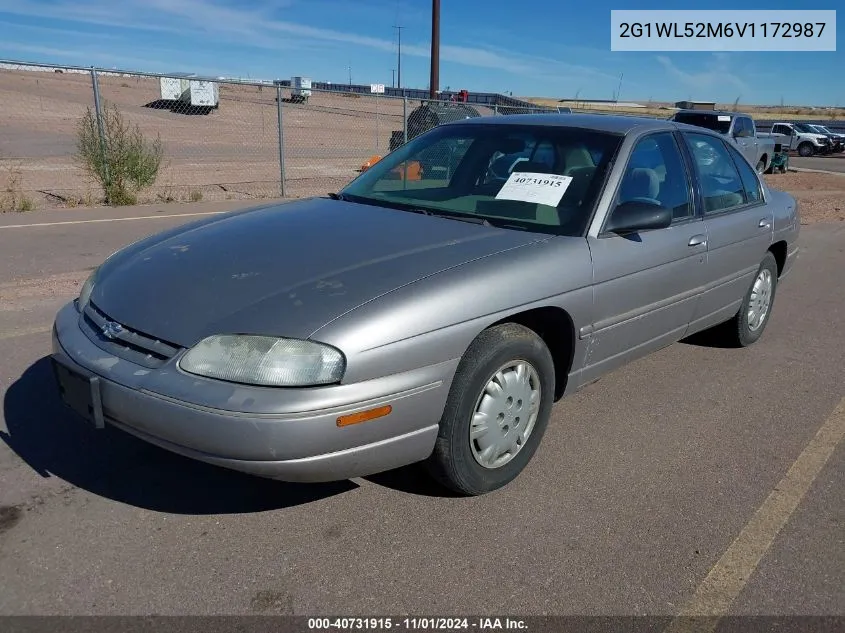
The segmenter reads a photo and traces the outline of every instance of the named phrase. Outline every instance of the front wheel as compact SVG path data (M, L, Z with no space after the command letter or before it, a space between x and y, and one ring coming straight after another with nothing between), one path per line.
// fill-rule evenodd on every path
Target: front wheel
M798 147L798 152L800 156L804 157L808 157L812 156L815 152L813 145L809 142L803 142Z
M554 361L544 341L530 329L514 323L506 323L484 331L470 345L457 369L440 425L434 451L425 464L430 474L447 488L464 495L480 495L502 487L517 477L532 458L540 443L549 419L554 397Z
M761 175L766 171L766 167L765 162L763 159L759 160L756 166L756 170L757 174Z

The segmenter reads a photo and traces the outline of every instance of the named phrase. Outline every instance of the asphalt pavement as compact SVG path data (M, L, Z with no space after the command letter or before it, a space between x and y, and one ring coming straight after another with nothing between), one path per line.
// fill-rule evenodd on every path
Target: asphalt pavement
M674 615L682 613L845 615L845 409L843 305L845 301L845 225L803 226L801 255L791 276L779 287L770 324L760 343L742 350L720 348L705 337L676 344L613 373L558 404L536 458L516 481L496 493L471 499L447 496L412 467L363 479L320 485L295 485L259 479L183 459L113 430L97 431L76 419L60 404L46 358L50 349L49 328L56 309L74 296L88 271L117 248L152 233L227 207L204 204L113 210L43 212L0 216L0 614L483 614Z
M817 156L805 158L798 156L789 156L789 166L793 168L808 169L826 171L845 174L845 153L840 153L828 156Z

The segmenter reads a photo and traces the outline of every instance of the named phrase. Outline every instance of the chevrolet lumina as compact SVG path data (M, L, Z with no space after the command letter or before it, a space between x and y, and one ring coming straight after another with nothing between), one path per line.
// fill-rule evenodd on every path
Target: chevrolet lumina
M53 332L53 362L63 400L98 428L109 424L171 451L220 466L287 481L319 482L362 476L420 462L442 483L464 495L485 494L510 482L525 468L540 445L555 402L620 366L707 328L738 347L758 341L770 318L778 284L795 263L800 223L795 199L766 185L746 158L718 132L674 122L631 117L544 114L474 118L441 125L404 144L335 194L213 216L148 237L111 255L88 278L76 299L58 311Z

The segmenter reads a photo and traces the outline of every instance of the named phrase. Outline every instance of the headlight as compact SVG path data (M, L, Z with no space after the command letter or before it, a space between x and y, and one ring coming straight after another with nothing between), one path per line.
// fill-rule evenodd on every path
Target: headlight
M98 269L95 269L84 282L79 294L77 301L77 306L80 311L84 310L88 303L95 284L98 271Z
M334 347L311 341L252 335L215 335L202 340L188 351L179 362L180 368L189 373L227 381L266 386L310 386L337 383L345 371L345 356Z

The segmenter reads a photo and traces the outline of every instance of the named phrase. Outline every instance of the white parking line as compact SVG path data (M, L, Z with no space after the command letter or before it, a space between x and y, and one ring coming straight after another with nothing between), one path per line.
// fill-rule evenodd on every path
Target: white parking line
M799 456L698 587L692 598L664 633L708 633L715 630L721 617L725 616L733 603L747 584L761 560L771 546L779 532L786 524L836 448L845 437L845 398L843 398Z
M213 212L198 212L190 213L161 215L120 218L111 218L84 220L24 224L10 225L0 225L0 229L23 228L49 226L72 225L80 224L112 222L146 220L151 219L172 218L198 216L213 215L225 213L229 211L215 211Z

